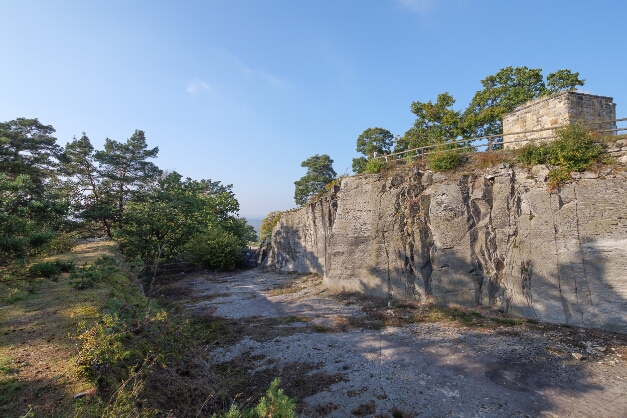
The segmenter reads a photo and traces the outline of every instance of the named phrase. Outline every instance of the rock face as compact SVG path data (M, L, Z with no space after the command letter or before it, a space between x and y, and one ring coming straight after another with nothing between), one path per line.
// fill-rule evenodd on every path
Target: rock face
M420 171L413 168L387 175L377 174L344 178L339 186L318 201L303 208L286 212L273 232L272 249L264 264L278 269L320 273L328 287L398 299L431 300L438 304L472 306L489 305L507 312L539 320L627 332L627 185L625 172L603 176L585 176L553 193L547 191L542 166L529 170L501 166L491 171L452 176Z

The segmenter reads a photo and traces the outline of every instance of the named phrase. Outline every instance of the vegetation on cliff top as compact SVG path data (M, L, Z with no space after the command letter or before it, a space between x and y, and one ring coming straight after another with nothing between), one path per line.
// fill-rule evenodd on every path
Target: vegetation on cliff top
M584 85L585 80L579 78L579 74L566 69L550 73L545 80L541 69L532 69L525 67L509 67L504 68L481 81L483 88L476 92L468 107L463 110L454 110L456 101L448 91L438 95L437 100L424 102L416 101L409 107L416 118L412 127L392 141L394 135L382 128L368 128L357 139L357 151L365 156L353 159L353 169L354 173L372 172L372 167L367 171L367 161L376 150L379 154L388 153L394 145L394 153L425 146L446 144L459 139L498 134L502 133L502 117L519 106L533 99ZM385 133L385 141L380 140L380 135L371 135L374 131ZM454 154L447 147L441 155L450 156ZM456 147L465 147L464 142L455 144Z

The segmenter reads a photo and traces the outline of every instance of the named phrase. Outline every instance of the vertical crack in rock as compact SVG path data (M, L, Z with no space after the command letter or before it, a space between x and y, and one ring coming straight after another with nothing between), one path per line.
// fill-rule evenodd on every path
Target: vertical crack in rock
M551 217L553 224L553 233L555 252L555 257L557 282L557 287L565 318L565 322L567 325L570 321L571 316L567 301L564 296L562 288L560 265L558 242L558 226L555 220L556 213L555 209L553 205L553 193L549 197L549 208L551 212ZM560 213L557 213L558 218Z
M390 270L390 263L389 254L388 250L387 245L385 226L382 222L383 217L381 213L382 202L382 198L385 193L386 192L382 192L379 196L378 215L378 221L381 228L381 232L383 241L383 245L386 257L387 275L387 283L388 287L387 292L389 297L392 297L392 290Z
M582 267L583 276L586 289L586 297L590 304L592 308L593 316L596 316L595 307L593 302L592 295L590 288L586 267L586 263L583 250L583 246L581 240L580 230L579 225L579 212L578 205L579 207L578 199L576 191L577 187L576 184L573 184L574 199L575 207L575 219L576 235ZM582 316L581 320L584 321L584 314L582 310Z
M431 226L430 213L431 197L430 195L421 193L418 200L420 211L423 215L422 219L424 228L423 232L420 237L421 260L424 262L419 266L426 300L433 295L432 282L433 264L432 266L433 254L435 251L432 227Z
M476 215L481 217L481 210L477 208L478 215L474 213L473 206L477 207L477 202L473 205L471 202L469 182L469 176L462 176L458 183L459 186L463 204L465 208L467 229L470 237L470 258L475 267L469 272L472 276L475 290L475 304L481 304L481 296L483 292L485 266L484 263L488 259L484 257L485 253L485 239L484 230L480 231L477 225L477 220ZM482 199L473 199L477 201L482 201Z

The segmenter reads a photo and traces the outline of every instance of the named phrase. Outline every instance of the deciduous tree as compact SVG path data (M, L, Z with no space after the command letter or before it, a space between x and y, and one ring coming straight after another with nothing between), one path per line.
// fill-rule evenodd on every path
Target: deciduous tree
M448 93L443 93L438 95L437 101L434 104L432 101L424 102L416 101L411 104L411 111L417 116L414 125L396 142L395 152L431 145L440 144L458 139L463 133L461 117L461 112L453 109L455 101L453 97Z
M504 115L511 112L521 105L540 96L554 94L564 90L573 89L577 86L583 86L585 80L579 78L579 73L573 73L569 70L560 70L547 76L546 84L542 74L542 69L532 69L525 67L510 67L502 69L495 74L487 77L481 81L483 89L476 92L470 104L463 114L464 126L471 136L493 135L502 133L502 119Z
M391 132L386 129L378 127L365 129L357 139L356 144L356 150L363 155L362 157L354 158L352 164L353 173L364 173L368 158L373 156L375 152L382 156L385 153L390 153L394 142L394 138Z

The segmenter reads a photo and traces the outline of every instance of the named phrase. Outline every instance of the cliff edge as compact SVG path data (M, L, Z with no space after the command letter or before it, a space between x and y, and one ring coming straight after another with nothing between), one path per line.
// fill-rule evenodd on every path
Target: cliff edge
M388 173L347 177L327 195L304 207L284 213L272 236L272 248L263 266L302 272L315 272L324 276L324 283L330 288L398 299L428 300L445 305L489 305L509 313L545 321L627 332L627 173L583 173L579 179L552 193L547 192L545 180L548 170L542 166L526 169L502 165L495 169L452 175L407 168Z

